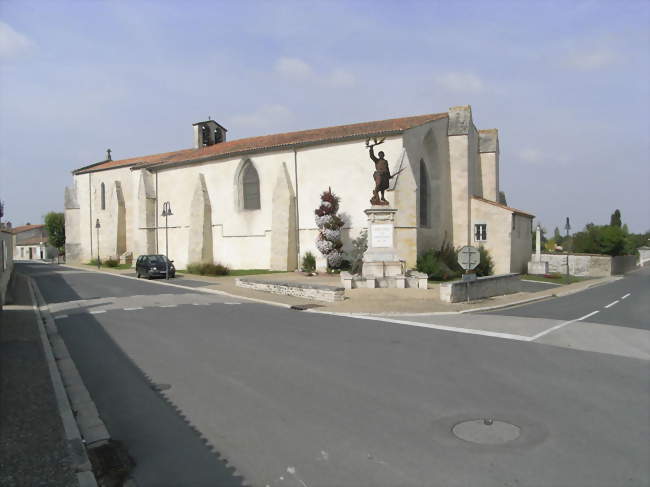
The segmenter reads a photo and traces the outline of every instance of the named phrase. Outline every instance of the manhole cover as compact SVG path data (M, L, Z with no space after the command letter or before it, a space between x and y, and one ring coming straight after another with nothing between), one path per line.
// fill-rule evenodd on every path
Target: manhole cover
M459 438L466 441L480 444L491 445L503 444L515 440L520 436L521 430L519 427L513 424L501 421L489 419L478 419L461 422L455 425L452 430L453 434Z

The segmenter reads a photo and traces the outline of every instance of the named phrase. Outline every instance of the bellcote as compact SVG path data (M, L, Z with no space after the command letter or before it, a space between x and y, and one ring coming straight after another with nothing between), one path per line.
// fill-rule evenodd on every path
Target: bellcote
M197 149L220 143L226 141L226 135L227 129L222 126L213 120L209 119L206 121L198 122L193 124L194 136L194 148Z

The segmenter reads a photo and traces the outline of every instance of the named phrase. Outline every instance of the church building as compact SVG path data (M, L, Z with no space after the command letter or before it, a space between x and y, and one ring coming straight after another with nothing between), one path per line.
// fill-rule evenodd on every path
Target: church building
M142 254L168 254L180 270L189 263L208 262L221 263L235 269L297 270L303 255L309 251L317 257L317 264L322 270L327 263L315 247L318 234L314 211L320 204L320 194L330 188L340 199L344 251L351 250L351 242L368 225L364 210L370 207L375 166L365 145L368 138L385 139L380 147L394 176L385 197L395 210L395 247L408 268L415 268L417 256L430 248L439 248L446 240L456 247L485 245L494 260L495 273L524 272L531 253L531 227L533 215L499 203L499 145L497 129L476 130L470 106L460 106L443 113L423 115L239 139L227 140L226 129L212 119L193 124L194 148L121 160L108 159L73 170L74 184L65 191L66 250L67 262L87 262L99 255L103 259L131 254L133 259ZM162 217L163 208L172 210Z

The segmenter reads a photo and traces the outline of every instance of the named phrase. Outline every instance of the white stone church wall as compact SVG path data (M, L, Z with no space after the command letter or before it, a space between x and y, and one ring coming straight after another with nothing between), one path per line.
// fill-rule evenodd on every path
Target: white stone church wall
M340 197L340 213L345 222L343 233L344 252L351 250L351 239L356 238L361 229L367 227L367 218L363 210L369 208L374 186L373 175L375 168L365 145L365 138L346 142L341 142L298 149L297 155L300 243L301 260L304 254L309 251L316 255L320 269L325 268L325 261L314 245L318 233L314 218L314 211L320 204L320 195L330 187L335 194ZM375 154L382 150L393 171L403 151L402 136L386 137L385 142L375 148ZM386 197L392 204L393 192L386 192Z

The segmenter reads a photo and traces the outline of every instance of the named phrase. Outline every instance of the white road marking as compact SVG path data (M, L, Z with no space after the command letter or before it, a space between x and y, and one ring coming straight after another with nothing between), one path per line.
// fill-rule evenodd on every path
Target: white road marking
M615 301L603 307L605 308L606 308L606 309L611 307L620 302L618 301L620 300L615 300Z
M531 336L529 341L534 341L542 337L567 325L583 320L592 316L600 312L598 310L590 313L579 318L561 323L550 328L535 335L532 338Z
M170 308L178 306L175 304L169 304L171 305L160 305L161 308Z
M238 305L242 303L237 302L225 302L222 304L229 305Z
M450 326L439 325L421 322L401 320L370 315L359 315L348 313L342 313L318 311L319 314L325 314L337 316L342 316L357 319L385 322L432 329L485 336L522 341L531 341L534 337L513 334L472 329Z
M99 314L106 313L106 310L93 310L88 313L92 314Z
M625 295L620 298L622 299L626 299L627 297L631 295L631 293L629 293L625 294Z
M192 303L192 305L197 306L203 306L211 304L209 303Z
M563 285L562 284L550 282L540 281L536 280L524 279L519 279L523 282L529 282L543 284L559 286Z
M127 308L123 308L124 312L125 311L142 310L144 308L142 307L131 307Z
M65 314L61 315L58 315L54 317L54 320L64 319L69 317L69 315Z

